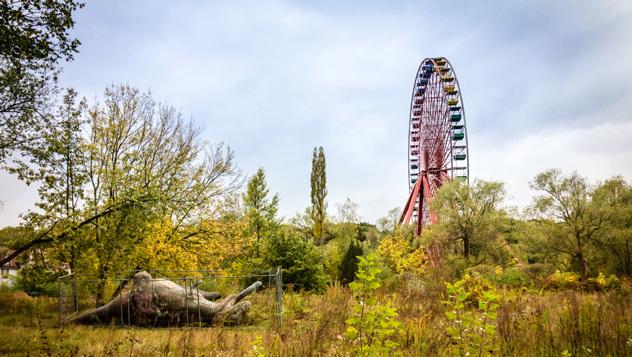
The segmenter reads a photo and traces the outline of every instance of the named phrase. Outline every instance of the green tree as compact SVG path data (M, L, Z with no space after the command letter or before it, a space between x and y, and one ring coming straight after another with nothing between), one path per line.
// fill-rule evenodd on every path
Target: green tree
M48 110L51 95L54 91L61 62L72 60L80 43L68 33L74 25L73 13L78 9L84 7L82 3L72 0L20 0L20 1L0 1L0 164L5 164L8 158L22 159L31 157L33 149L39 148L36 142L42 138L42 134L52 125ZM15 151L18 155L12 155Z
M477 180L470 185L460 180L455 180L442 186L438 191L436 196L430 203L430 207L437 215L439 223L428 230L432 233L439 233L447 236L448 242L460 243L462 256L467 259L473 254L489 253L500 244L496 238L500 224L505 217L505 212L498 207L504 196L504 189L502 183Z
M541 217L549 220L550 224L544 226L548 231L548 248L568 256L577 262L582 280L586 279L590 272L587 256L596 234L603 227L605 212L591 202L592 189L586 180L575 173L565 177L558 168L539 173L531 183L531 187L543 193L534 199L533 208Z
M326 198L327 194L326 173L326 164L324 151L323 147L313 149L311 179L311 206L310 213L313 223L313 232L315 240L321 245L324 244L323 233L326 216L326 211L327 205Z
M364 222L362 222L356 225L357 229L356 239L361 242L365 242L370 247L375 248L383 235L380 232L374 225Z
M147 268L160 259L153 259L151 254L139 254L139 248L157 241L172 248L162 250L168 252L183 250L204 254L203 228L196 223L202 218L213 217L226 196L238 189L238 176L234 165L232 152L220 145L210 146L204 145L199 136L199 130L183 120L180 114L171 107L156 105L150 95L128 86L113 86L106 90L104 103L96 105L89 110L82 132L87 133L83 139L83 157L75 162L72 171L85 176L84 194L73 209L76 213L77 220L61 220L54 217L66 217L65 195L56 194L66 192L63 178L68 166L61 165L52 185L41 192L45 214L52 219L41 219L34 228L40 235L16 250L17 254L42 243L54 241L56 246L72 242L79 234L84 245L80 254L82 273L96 274L99 279L97 290L97 301L102 303L105 284L112 273L138 267L140 263ZM65 161L64 155L56 155L57 160ZM59 152L63 152L64 145L59 145Z
M377 228L383 233L393 233L401 215L401 207L395 207L387 212L385 216L378 219L376 223Z
M45 229L48 235L65 234L66 239L54 243L56 258L67 266L74 273L82 237L71 230L81 219L81 213L79 207L84 198L84 187L86 180L83 158L85 144L81 134L82 125L85 121L83 117L86 107L85 100L79 100L76 92L69 88L63 97L62 101L57 109L51 112L55 117L56 125L48 127L42 134L40 145L32 151L33 155L30 159L31 166L19 166L9 170L28 182L37 179L38 185L39 200L36 204L38 210L30 212L24 216L24 225L32 232L30 239L35 235L34 229ZM43 238L40 243L54 241L50 238Z
M300 233L289 227L283 227L278 234L271 237L266 243L266 251L265 262L271 267L281 266L283 270L283 279L285 283L292 284L298 289L321 291L325 288L326 279L322 267L320 254L313 243L302 238Z
M593 203L603 211L606 220L601 230L594 235L595 242L603 257L602 259L611 269L614 273L632 277L632 186L625 181L622 177L618 176L606 181L597 187L592 196Z
M357 239L352 239L349 243L346 250L341 262L340 267L340 276L339 278L341 283L346 285L352 282L354 279L358 270L359 257L363 256L363 249L361 244Z
M277 229L278 223L276 219L276 214L278 210L279 199L278 194L274 195L271 200L268 198L269 190L267 185L263 168L259 168L257 172L248 182L246 192L243 197L244 205L246 212L246 218L248 222L248 231L255 236L255 252L257 257L259 256L261 240L266 239Z
M324 269L331 282L343 280L343 284L347 284L353 280L355 272L355 256L346 256L352 254L361 248L356 240L366 238L359 232L360 224L357 223L359 219L357 212L358 205L347 198L343 204L337 204L337 214L332 221L337 223L326 222L323 229L323 237L322 241L327 243L322 244L323 262Z
M113 271L133 268L138 265L128 260L137 246L152 234L152 223L169 220L166 242L173 246L186 246L193 232L188 228L200 217L210 215L221 197L238 187L233 162L232 152L220 146L210 147L204 145L199 136L199 130L189 122L185 122L180 114L172 107L156 104L149 94L127 86L112 86L105 91L105 103L92 109L89 116L90 148L87 159L90 197L87 208L94 210L93 215L104 207L121 207L114 212L96 220L91 228L95 244L95 264L99 280L103 282ZM98 288L99 295L103 292L103 283Z
M86 107L85 100L78 100L75 90L69 89L64 96L62 104L56 114L59 126L51 128L44 137L47 151L35 157L39 160L37 165L44 170L43 178L38 189L40 200L36 205L42 213L32 213L26 217L31 225L42 226L42 219L47 225L56 224L58 228L74 227L81 219L80 205L84 198L84 188L87 176L84 163L85 143L81 135ZM67 263L71 272L75 272L83 236L79 234L70 234L66 240L59 242L57 248L62 262Z
M34 234L31 228L23 226L6 226L0 230L0 246L6 246L13 249L18 247L26 243L31 240ZM0 256L4 256L2 253Z

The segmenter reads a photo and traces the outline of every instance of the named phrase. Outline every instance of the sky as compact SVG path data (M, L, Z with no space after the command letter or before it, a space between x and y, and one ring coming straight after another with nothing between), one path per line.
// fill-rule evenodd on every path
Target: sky
M632 0L483 1L141 1L90 1L77 13L73 33L82 43L74 61L65 64L59 85L74 88L91 102L100 99L106 86L125 83L151 92L155 99L174 106L201 128L204 141L223 142L235 151L237 165L247 177L263 166L271 192L280 193L280 214L288 219L309 205L309 179L313 147L324 146L327 162L329 214L336 214L336 205L348 198L359 205L358 212L363 220L372 223L392 208L403 206L407 197L407 133L411 89L419 62L427 57L444 56L451 61L460 83L467 123L471 178L505 182L508 206L527 207L535 193L528 186L535 174L550 168L561 168L566 174L575 171L595 183L617 174L632 180L632 30ZM5 204L0 213L0 226L19 224L19 215L34 206L36 192L5 173L0 173L0 200Z

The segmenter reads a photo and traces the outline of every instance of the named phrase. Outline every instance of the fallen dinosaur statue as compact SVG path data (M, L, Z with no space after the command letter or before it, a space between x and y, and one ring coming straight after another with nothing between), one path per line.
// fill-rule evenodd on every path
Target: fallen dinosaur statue
M162 279L153 279L149 273L142 271L135 274L131 280L130 288L119 294L106 304L97 308L84 311L68 317L64 322L95 323L109 323L113 321L142 326L170 326L199 321L210 324L224 324L233 325L242 323L251 307L251 303L247 301L240 301L246 296L256 291L262 284L259 280L238 294L230 295L218 302L213 302L222 296L218 293L206 292L194 287L186 289L170 280Z

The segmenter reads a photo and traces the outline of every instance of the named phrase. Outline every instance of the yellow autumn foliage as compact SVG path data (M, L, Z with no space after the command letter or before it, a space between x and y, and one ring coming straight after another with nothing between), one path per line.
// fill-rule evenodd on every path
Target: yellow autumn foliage
M237 221L225 221L211 220L203 221L194 227L176 228L169 218L163 220L146 223L146 233L141 243L136 245L132 259L142 266L150 269L173 270L220 270L230 264L232 260L244 254L252 243L252 238L244 234L244 223Z
M423 272L427 259L424 251L424 247L413 248L404 235L399 232L395 232L394 234L382 240L378 247L378 251L386 264L397 273L407 272L418 273Z

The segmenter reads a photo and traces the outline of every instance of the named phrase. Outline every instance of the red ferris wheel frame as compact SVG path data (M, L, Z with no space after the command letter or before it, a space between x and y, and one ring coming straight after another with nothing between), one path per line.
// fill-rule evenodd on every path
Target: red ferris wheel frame
M469 162L468 141L463 104L459 83L453 68L449 61L443 57L425 58L421 63L414 81L410 107L408 145L408 168L409 196L399 221L402 225L415 224L414 236L419 236L424 226L436 223L438 217L429 209L428 204L435 196L438 189L445 183L454 179L469 180Z

